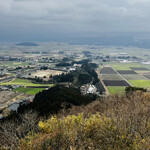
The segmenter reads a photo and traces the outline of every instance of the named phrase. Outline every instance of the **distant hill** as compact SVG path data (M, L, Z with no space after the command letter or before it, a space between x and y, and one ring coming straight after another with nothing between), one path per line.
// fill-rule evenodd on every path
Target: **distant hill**
M16 44L18 46L39 46L37 43L25 42Z

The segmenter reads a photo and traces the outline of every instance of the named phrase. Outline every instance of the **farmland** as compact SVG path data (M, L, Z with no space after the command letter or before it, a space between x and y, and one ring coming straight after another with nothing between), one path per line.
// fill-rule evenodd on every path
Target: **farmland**
M133 85L131 86L140 87L150 87L150 80L129 80L129 82Z
M99 93L100 92L105 92L105 89L101 82L100 82L95 85Z
M123 77L127 80L136 80L134 79L139 80L149 80L147 79L143 76L139 74L122 74Z
M118 74L110 67L105 67L101 69L100 74Z
M55 76L53 75L58 75L63 73L63 71L53 70L41 70L43 71L38 70L36 73L32 74L33 77L37 76L38 77L42 77L46 76L48 79L50 75Z
M137 70L141 71L145 71L150 70L144 67L129 67L133 70L139 71Z
M104 84L107 88L110 94L114 94L118 93L123 94L125 91L125 87L130 86L141 87L146 88L150 88L150 73L149 68L144 65L136 63L129 63L125 64L119 63L107 63L103 66L100 66L100 71L99 76Z
M115 95L113 94L117 94L121 95L125 94L125 87L117 87L110 86L106 87L108 88L110 94Z
M143 76L150 80L150 74L144 74Z
M1 85L21 85L26 87L27 86L54 86L51 84L37 84L33 83L29 80L23 79L16 79L9 82L1 83L0 84Z
M131 70L118 70L116 71L120 74L137 74L135 71Z
M120 75L116 74L102 74L101 77L102 80L123 80L123 79Z
M28 66L29 64L29 62L23 62L9 61L1 61L0 64L0 66L6 66L10 67L23 66Z
M131 67L143 67L143 65L136 63L109 63L109 64L113 69L118 70L131 70Z
M130 86L130 84L129 84L124 80L103 80L104 84L107 86Z
M25 93L29 94L34 95L38 93L43 90L45 89L43 88L30 88L20 87L13 90L15 92Z

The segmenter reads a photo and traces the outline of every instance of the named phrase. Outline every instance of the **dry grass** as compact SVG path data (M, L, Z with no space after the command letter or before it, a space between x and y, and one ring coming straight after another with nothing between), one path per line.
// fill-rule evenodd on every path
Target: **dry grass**
M150 150L150 93L145 93L137 92L127 97L123 96L111 96L107 98L103 98L102 100L98 100L86 106L77 106L79 107L72 106L72 108L67 110L62 110L56 115L58 116L51 117L47 120L39 123L40 132L35 134L36 133L31 132L26 138L21 140L18 148L23 150L30 149L34 150L38 149L41 150L46 149L71 150L75 150L79 149L81 150L88 149L119 150L123 150L121 149L130 150Z
M37 144L40 150L45 149L69 149L67 150L75 149L73 150L82 149L89 149L120 150L124 149L129 150L135 150L139 149L142 150L146 150L150 149L150 93L145 93L137 92L130 96L126 97L112 96L108 98L98 101L96 101L86 106L74 107L74 106L69 110L63 110L55 117L51 117L48 121L42 122L39 124L41 131L38 135L31 136L21 142L21 149L25 149L26 147L37 150Z
M34 76L35 78L35 76L39 77L43 77L46 76L48 78L51 74L53 76L62 74L63 72L64 71L50 70L45 70L41 71L38 71L35 73L31 75Z

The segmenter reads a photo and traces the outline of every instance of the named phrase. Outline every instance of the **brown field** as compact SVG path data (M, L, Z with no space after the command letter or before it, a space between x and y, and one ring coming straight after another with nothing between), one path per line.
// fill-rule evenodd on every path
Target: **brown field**
M41 77L45 77L43 76L49 77L50 75L55 76L53 75L58 75L63 73L63 71L51 70L44 70L40 71L40 70L35 73L31 75L33 76L36 77L34 76Z
M0 91L0 105L1 105L8 102L14 102L22 98L29 96L30 95L22 93L10 91Z

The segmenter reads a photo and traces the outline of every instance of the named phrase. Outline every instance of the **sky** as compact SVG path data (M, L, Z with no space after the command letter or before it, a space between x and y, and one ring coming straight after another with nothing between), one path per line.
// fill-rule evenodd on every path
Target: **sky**
M0 0L0 40L36 40L53 39L69 37L92 37L99 36L103 33L109 34L113 33L146 32L150 32L150 0Z

